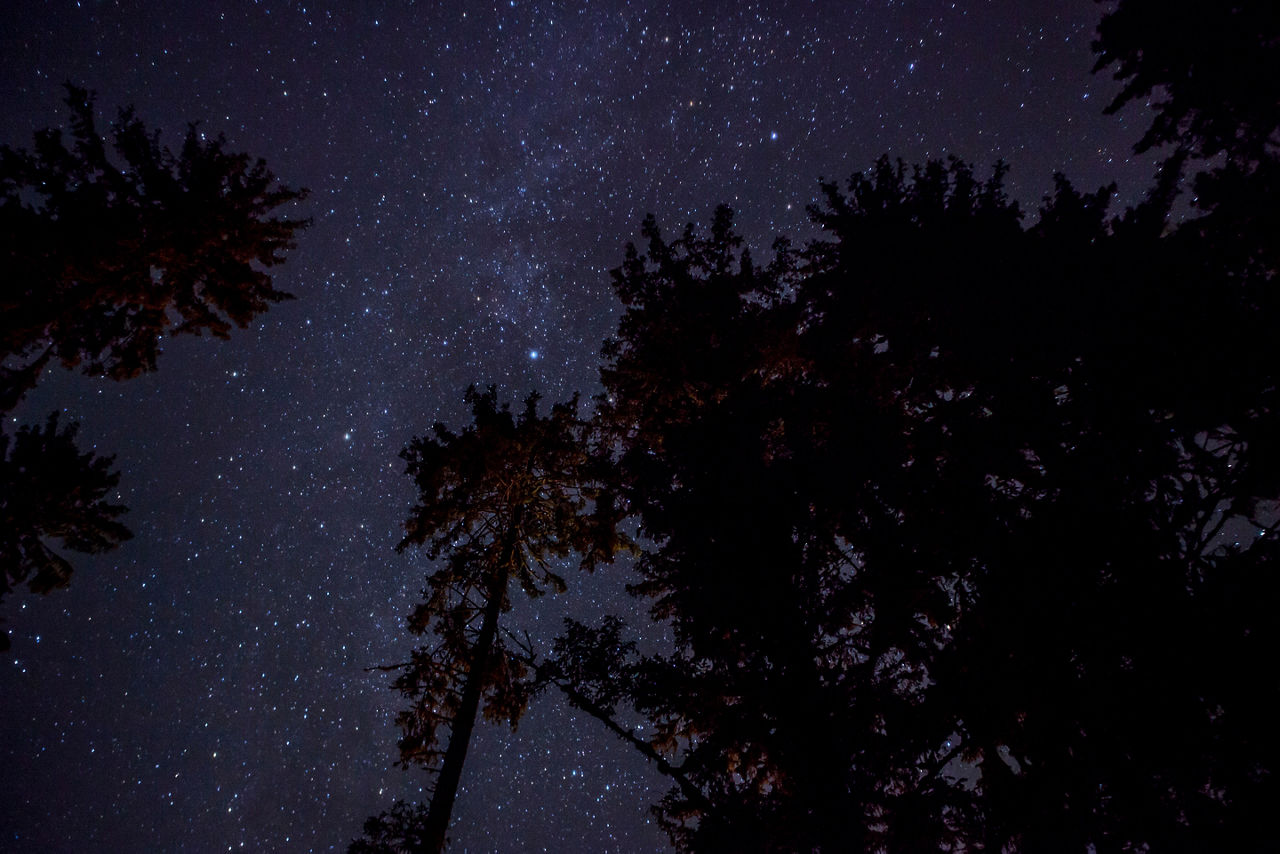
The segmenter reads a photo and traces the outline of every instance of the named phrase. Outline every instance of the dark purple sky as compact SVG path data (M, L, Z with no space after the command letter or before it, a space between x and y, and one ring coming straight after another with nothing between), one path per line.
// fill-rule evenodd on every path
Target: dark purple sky
M265 160L284 181L312 189L301 210L316 220L275 282L298 296L228 342L193 339L170 343L157 374L120 385L52 371L15 415L29 423L58 408L82 422L82 442L117 456L134 540L102 559L79 558L71 589L45 598L14 594L2 606L15 643L0 672L0 851L318 851L344 848L368 815L419 792L423 774L394 769L397 697L368 665L400 660L411 643L401 625L429 567L423 556L392 552L413 494L396 452L437 418L461 426L465 386L493 381L515 398L536 387L552 399L593 390L599 345L619 315L607 277L648 211L671 232L728 201L761 259L776 232L802 236L819 177L844 178L886 152L912 161L955 153L985 172L998 157L1011 162L1010 191L1032 212L1058 169L1087 189L1115 180L1130 200L1150 181L1151 163L1129 159L1143 116L1103 117L1114 83L1091 75L1091 31L1104 8L1088 0L869 0L865 2L542 2L454 3L122 2L17 1L0 14L0 142L27 147L34 130L63 122L62 81L95 89L105 118L127 103L176 146L188 120ZM632 750L549 696L535 705L518 731L478 728L454 817L455 851L652 851L666 846L646 812L667 786ZM515 618L548 640L566 609L581 617L639 610L618 592L626 576L619 570L579 582L558 604L544 599Z

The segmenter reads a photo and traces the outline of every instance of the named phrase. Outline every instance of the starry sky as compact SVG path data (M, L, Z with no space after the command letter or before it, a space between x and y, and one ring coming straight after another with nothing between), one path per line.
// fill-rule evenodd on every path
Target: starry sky
M33 131L64 122L63 81L95 89L104 120L128 103L174 147L190 122L265 160L284 182L312 190L292 214L315 218L274 283L298 296L225 341L189 338L168 342L157 373L121 384L50 370L13 419L38 423L55 408L81 422L81 445L116 457L133 540L101 558L76 557L72 587L45 598L15 593L2 605L14 644L0 671L0 851L342 851L370 814L421 794L425 774L394 768L398 697L372 665L402 660L411 642L402 625L430 567L422 555L393 552L414 496L397 451L438 419L462 427L466 385L493 382L511 399L536 388L554 400L595 390L598 347L620 316L607 276L649 211L671 233L728 202L760 259L775 235L810 236L803 208L818 197L818 178L845 178L886 152L911 162L955 153L985 172L998 157L1010 161L1009 192L1032 212L1060 169L1084 189L1118 181L1122 203L1139 197L1154 169L1129 153L1147 117L1101 115L1117 86L1092 74L1091 33L1104 8L1089 0L821 0L651 3L639 0L360 3L12 0L0 15L0 142L29 147ZM549 697L535 703L516 734L492 725L477 728L452 825L456 851L666 851L646 808L667 789L664 778L592 720ZM549 640L563 615L636 614L622 568L575 581L569 595L516 609L512 621Z

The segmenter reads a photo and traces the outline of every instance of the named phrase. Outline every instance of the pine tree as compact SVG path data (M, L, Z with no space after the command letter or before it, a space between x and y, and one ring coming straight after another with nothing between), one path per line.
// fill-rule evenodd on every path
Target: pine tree
M227 151L224 137L207 138L195 125L190 126L180 151L173 153L129 109L121 111L106 139L96 129L93 94L68 84L69 137L54 128L37 133L32 151L0 146L0 255L7 269L0 291L0 412L12 409L51 361L118 380L155 370L163 335L208 333L223 338L289 295L273 287L267 269L281 263L306 221L273 216L274 210L304 198L305 192L279 184L263 161Z
M576 402L553 406L548 416L538 415L538 396L530 395L518 417L499 405L495 388L482 393L473 387L466 392L474 423L459 434L438 423L431 436L415 439L402 454L420 494L399 547L422 546L433 563L423 601L408 618L411 633L428 637L429 643L415 650L394 685L413 705L399 714L401 765L421 765L435 773L431 802L418 825L422 851L442 851L477 716L516 725L538 683L530 674L526 652L512 648L501 626L501 615L511 607L510 588L515 585L531 598L567 589L560 567L576 553L585 570L611 558L618 543L613 505L607 494L593 486L593 457L575 414Z
M1062 177L1030 227L993 178L979 183L960 161L910 168L884 160L843 188L828 184L814 218L827 234L798 254L784 248L766 269L752 265L723 210L705 239L691 229L670 245L646 222L647 253L631 249L615 280L627 310L608 349L598 427L615 451L615 486L648 538L634 591L651 599L651 616L671 627L676 653L644 658L597 655L616 628L575 628L560 645L556 667L603 720L625 705L649 719L648 745L677 785L654 810L681 850L1028 850L1155 846L1237 847L1262 831L1264 785L1276 758L1275 739L1258 711L1276 707L1275 685L1256 678L1275 633L1263 603L1274 601L1276 474L1268 371L1239 372L1240 358L1271 346L1238 303L1221 296L1234 271L1186 230L1168 228L1170 194L1159 184L1145 203L1117 217L1107 211L1111 188L1083 194Z
M62 548L90 554L108 551L133 535L117 519L127 508L108 502L119 481L119 473L111 469L113 459L80 452L75 443L76 425L61 427L55 413L43 427L21 427L13 437L0 432L0 600L21 583L37 594L68 585L73 567L48 542L55 539ZM0 633L0 650L9 648L8 635Z
M307 193L279 184L263 161L227 151L224 137L208 139L192 124L176 155L128 109L122 110L106 138L97 131L93 94L68 83L69 135L53 128L37 132L31 151L0 146L0 291L0 415L13 410L52 362L121 381L156 369L164 335L209 333L221 338L290 295L273 287L268 269L280 263L307 221L274 216L274 210L302 199ZM115 518L125 509L103 501L118 479L107 460L74 449L75 424L59 431L53 417L44 429L23 427L13 439L0 432L0 441L14 449L3 480L5 592L30 574L29 588L43 593L67 583L73 567L46 542L59 537L64 549L93 553L113 548L130 534Z

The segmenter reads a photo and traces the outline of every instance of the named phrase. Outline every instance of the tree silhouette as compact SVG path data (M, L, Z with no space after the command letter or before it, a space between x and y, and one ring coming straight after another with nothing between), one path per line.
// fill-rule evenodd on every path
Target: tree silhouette
M428 808L420 804L409 804L403 801L397 801L391 810L369 818L364 825L364 836L352 842L348 849L349 854L410 854L440 849L440 844L431 842L431 834L428 828Z
M836 274L819 266L815 249L796 268L785 244L763 270L742 255L727 209L720 210L707 239L691 230L670 245L647 223L648 253L632 250L616 275L618 292L629 308L602 374L608 392L600 416L618 435L620 484L655 547L641 558L639 592L655 597L654 616L671 621L679 652L638 665L631 700L654 721L653 745L682 753L679 772L697 785L710 809L678 787L658 807L659 817L680 846L696 850L837 848L867 836L861 814L907 796L883 790L929 750L914 736L893 745L875 734L870 722L909 701L876 678L855 690L849 671L857 661L884 663L862 649L871 612L856 596L876 566L845 527L897 528L896 507L884 506L899 484L911 409L891 398L931 367L911 346L908 318L889 326L889 301L856 312L850 301L880 293L874 288L834 288ZM908 231L933 227L966 245L966 216L985 222L1001 241L1017 234L1017 211L1001 201L998 176L981 187L962 164L932 164L905 192L903 167L883 160L874 179L855 184L856 205L889 210L860 234L886 261L866 273L895 275L905 234L892 234L896 222ZM874 630L889 634L895 606L904 610L928 598L930 577L905 578L900 556L885 555L886 586L876 598ZM896 281L907 305L904 288L930 281L906 272ZM834 328L837 317L858 317L864 328ZM939 750L949 730L941 726L932 743ZM873 325L892 332L889 348ZM859 490L877 507L857 506ZM857 216L846 204L831 216ZM920 665L901 660L901 673Z
M1202 236L1196 241L1198 258L1220 269L1233 269L1232 291L1257 284L1262 292L1239 296L1251 299L1275 299L1267 284L1280 268L1280 250L1273 236L1280 231L1280 115L1280 7L1267 0L1221 3L1202 3L1183 0L1170 4L1139 0L1121 0L1112 11L1103 16L1093 46L1098 58L1094 72L1114 67L1114 77L1124 85L1106 111L1113 114L1133 102L1149 102L1155 114L1150 127L1134 147L1137 152L1166 147L1173 148L1165 167L1180 170L1188 160L1200 167L1190 185L1192 206L1204 213L1188 226Z
M368 824L369 839L356 841L351 850L369 850L385 827L408 828L420 839L412 850L440 851L443 847L476 716L516 725L537 685L520 650L513 651L500 626L500 616L511 607L509 589L513 582L531 597L567 589L559 567L575 552L585 570L611 558L620 541L614 525L616 514L608 494L592 486L593 457L575 414L576 403L555 405L547 416L538 415L536 394L529 396L519 417L499 405L495 388L482 393L472 387L465 397L473 412L473 424L457 435L438 423L431 437L414 439L402 454L419 491L419 501L406 523L406 534L398 549L422 545L434 564L422 602L408 618L411 632L431 637L401 669L394 686L414 704L399 714L401 765L419 764L436 773L430 806L424 813L400 804L387 822Z
M58 540L63 548L85 553L100 553L111 549L132 535L117 519L126 509L106 500L119 481L119 473L111 470L112 459L79 452L75 442L76 424L60 428L55 413L43 427L23 427L12 437L0 432L0 563L4 564L0 582L0 600L22 582L35 593L45 593L68 584L72 569L69 563L47 544L47 540ZM9 648L8 635L0 633L0 650Z
M885 160L844 188L824 184L825 204L811 213L828 235L797 254L782 244L768 267L755 267L722 208L706 238L691 229L670 244L646 221L647 253L631 248L614 278L627 310L607 351L597 428L616 452L613 478L648 539L635 592L653 598L652 617L671 624L676 654L642 659L596 655L612 627L566 634L556 666L604 720L621 703L649 718L648 748L660 753L676 785L655 811L682 850L1006 850L1236 847L1267 837L1262 806L1277 741L1262 717L1280 698L1260 673L1276 634L1261 602L1274 601L1276 476L1271 373L1238 370L1272 346L1254 306L1223 295L1236 273L1196 230L1170 228L1168 185L1119 217L1106 213L1110 188L1083 194L1062 177L1031 227L1001 190L1002 168L982 183L958 160L913 169Z
M281 262L305 221L270 216L275 209L304 197L306 192L280 185L262 161L225 150L225 138L208 139L192 124L178 153L171 152L129 109L121 111L106 140L96 131L92 94L68 84L66 102L70 110L70 139L57 129L37 132L32 151L0 147L0 239L7 272L0 294L0 412L12 409L53 359L91 374L123 380L155 369L163 335L209 333L222 338L289 295L274 288L266 269Z
M96 129L93 94L68 83L69 137L54 128L37 132L31 151L0 146L0 255L6 270L0 285L0 415L14 409L51 362L121 381L155 369L164 335L209 333L223 338L289 295L274 288L267 269L281 262L307 221L271 216L277 208L305 197L305 192L279 184L263 161L227 151L224 137L209 140L192 124L176 155L128 109L121 111L106 139ZM44 429L22 428L16 437L0 436L14 454L4 481L5 592L30 574L29 588L42 593L67 584L72 566L44 542L59 537L64 548L89 553L111 549L130 534L115 518L125 509L102 501L119 476L109 472L110 461L74 450L75 425L59 431L53 417Z
M1124 85L1105 112L1114 113L1133 102L1154 98L1155 120L1136 145L1138 152L1170 144L1181 145L1205 159L1224 153L1234 161L1260 160L1275 153L1280 140L1280 12L1270 0L1237 0L1225 4L1180 0L1159 3L1154 0L1122 0L1101 19L1093 46L1098 56L1095 72L1115 66L1114 77Z

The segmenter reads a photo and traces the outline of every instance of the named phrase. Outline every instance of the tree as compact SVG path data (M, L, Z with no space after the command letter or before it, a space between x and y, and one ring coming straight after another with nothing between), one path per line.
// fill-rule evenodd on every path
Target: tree
M641 559L639 592L654 597L654 617L672 622L677 655L639 663L630 700L653 721L653 745L682 755L678 770L699 787L702 802L677 787L656 810L675 842L688 850L810 850L874 844L874 821L868 812L909 798L907 774L932 752L940 756L948 729L941 726L929 745L921 735L887 740L872 723L911 701L894 687L920 663L908 660L856 684L851 671L859 664L885 665L869 638L873 631L892 637L894 595L904 610L929 599L929 576L893 577L901 557L879 569L869 553L872 525L887 537L899 524L889 491L901 480L912 402L932 395L927 354L917 356L909 323L890 325L891 297L870 284L855 291L818 266L814 251L797 268L784 244L766 268L756 268L732 231L730 212L720 210L707 239L690 229L671 245L647 222L648 253L631 250L615 278L627 311L602 373L607 394L599 416L617 438L619 486L654 546ZM858 238L876 249L862 277L891 276L905 305L917 304L930 280L896 268L905 256L897 251L916 229L953 237L958 250L976 230L966 219L982 220L1000 241L1017 235L1017 211L1001 201L998 175L984 187L960 164L933 164L904 190L904 168L883 160L874 179L854 185L858 205L885 210L882 218L859 217L851 202L832 214L869 220ZM877 588L874 626L862 591L873 571L888 584ZM896 401L915 374L921 391ZM859 312L851 300L885 296ZM849 244L830 250L855 256L860 247ZM912 611L899 624L910 641ZM939 249L934 264L950 256Z
M1105 111L1114 114L1131 103L1154 97L1154 122L1135 146L1138 153L1168 144L1183 146L1204 160L1225 153L1230 161L1259 161L1275 154L1280 140L1280 11L1270 0L1234 0L1230 2L1119 0L1114 9L1102 17L1093 46L1098 57L1094 72L1115 66L1114 75L1124 86Z
M1114 67L1114 75L1123 88L1105 111L1114 114L1130 104L1146 102L1155 110L1152 124L1134 147L1138 153L1167 146L1173 149L1165 164L1180 176L1187 161L1200 166L1190 185L1193 207L1204 214L1179 227L1199 232L1198 253L1218 268L1235 267L1234 297L1275 299L1266 283L1274 279L1280 260L1274 236L1280 229L1280 36L1280 7L1268 0L1237 0L1221 3L1181 0L1172 4L1138 0L1121 0L1101 20L1093 46L1098 57L1094 72ZM1243 288L1258 284L1266 293L1239 294Z
M512 649L500 625L501 614L511 607L509 589L514 582L530 597L567 589L559 566L576 552L582 568L590 570L601 560L610 560L621 543L614 524L616 515L610 495L593 486L593 458L575 415L576 403L556 405L546 417L537 413L538 396L529 396L519 417L499 405L495 388L481 393L473 387L466 394L475 422L459 434L437 423L431 437L414 439L402 454L419 491L419 501L406 523L406 534L398 549L421 545L434 564L422 602L408 618L411 633L430 636L430 643L415 650L394 685L414 705L400 713L400 765L418 764L436 773L430 806L424 814L400 804L392 814L413 817L412 829L420 839L412 850L442 851L476 716L482 712L487 719L516 725L538 683L530 675L525 654ZM351 850L379 843L368 825L371 839L358 841Z
M306 197L305 192L279 184L263 161L227 151L224 137L208 139L192 124L178 153L170 152L130 109L121 111L106 140L96 129L93 94L68 84L66 102L70 110L70 139L54 129L37 132L32 151L0 147L0 249L7 271L0 293L0 412L12 409L53 359L91 374L126 379L155 369L163 335L209 333L222 338L289 295L274 288L266 269L280 263L306 221L272 216L273 210Z
M209 333L221 338L290 295L274 288L267 269L280 263L307 221L271 216L277 208L305 198L306 192L279 184L263 161L227 151L223 136L209 140L192 124L178 154L166 149L129 108L121 111L106 139L96 129L93 94L68 84L69 138L56 128L39 131L31 151L0 146L0 255L6 270L0 285L0 415L13 410L51 362L121 381L155 369L164 335ZM15 438L0 433L5 448L12 442L14 455L3 484L5 593L29 575L29 588L40 593L66 585L73 568L45 542L60 537L64 549L93 553L113 548L130 534L115 518L125 509L103 501L118 479L108 460L77 452L74 446L75 424L59 432L53 417L44 429L22 428Z
M119 473L111 469L113 459L80 452L75 443L76 425L60 427L55 413L43 427L23 427L12 437L0 432L0 574L0 600L23 582L34 593L45 593L68 584L72 571L70 563L47 544L47 540L58 540L62 548L90 554L108 551L132 535L117 519L126 511L122 505L108 503L108 497L118 485ZM8 634L0 634L0 650L9 648Z
M390 811L384 811L366 821L364 827L365 836L352 842L348 850L349 854L410 854L439 849L438 843L433 849L428 828L429 809L422 805L397 801Z
M1277 473L1269 372L1240 372L1250 355L1266 351L1264 324L1220 288L1235 272L1189 231L1168 229L1168 188L1117 218L1106 213L1110 189L1081 194L1062 177L1030 228L993 178L979 183L958 160L913 169L885 160L844 188L825 184L826 204L812 213L827 235L796 256L784 244L768 268L754 266L722 209L705 239L691 229L671 244L646 222L647 254L631 248L614 278L627 310L607 351L597 428L615 451L614 483L647 539L635 592L652 598L651 616L671 625L675 654L648 658L598 656L614 627L570 632L558 649L560 672L603 712L625 704L650 719L648 739L678 786L654 809L681 850L1005 850L1233 847L1266 838L1263 805L1277 743L1260 713L1280 700L1262 673L1276 632L1261 603L1275 600ZM1221 532L1251 527L1234 546Z

